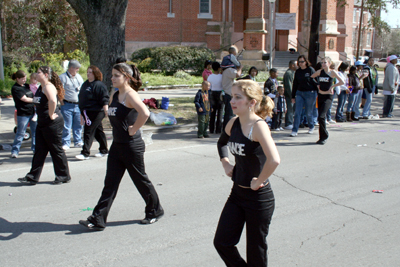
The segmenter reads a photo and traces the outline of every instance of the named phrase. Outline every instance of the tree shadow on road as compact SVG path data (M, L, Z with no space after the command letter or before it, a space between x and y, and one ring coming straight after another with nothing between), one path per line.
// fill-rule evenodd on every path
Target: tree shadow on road
M36 233L59 232L66 232L65 235L73 235L89 233L93 233L98 232L92 230L86 229L82 226L78 224L58 224L46 222L10 222L0 216L0 241L6 241L14 239L24 233ZM122 226L124 225L139 224L141 220L130 220L128 221L121 221L111 222L107 223L107 227Z

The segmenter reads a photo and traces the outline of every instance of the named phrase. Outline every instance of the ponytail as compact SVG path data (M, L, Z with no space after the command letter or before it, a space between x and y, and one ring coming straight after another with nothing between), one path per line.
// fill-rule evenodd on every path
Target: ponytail
M274 102L270 97L263 95L262 98L261 102L260 102L258 107L255 112L257 115L264 119L268 116L271 117L272 117L273 114Z
M60 79L57 73L47 66L43 66L39 68L44 74L48 74L48 79L55 87L57 91L57 96L59 101L61 101L64 99L65 91L62 84Z
M11 77L12 79L13 80L14 80L26 77L26 75L24 71L20 70L16 71L18 72L13 73Z

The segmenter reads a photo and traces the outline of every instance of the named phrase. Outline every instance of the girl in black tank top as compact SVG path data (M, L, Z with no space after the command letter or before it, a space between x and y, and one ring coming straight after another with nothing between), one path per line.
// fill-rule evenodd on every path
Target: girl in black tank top
M32 164L30 172L24 177L18 179L21 183L34 185L38 182L43 169L45 160L49 152L53 162L56 177L53 183L58 184L68 183L71 179L67 159L65 153L62 147L62 134L64 126L64 120L60 112L58 105L58 99L64 97L64 90L58 75L49 67L43 66L38 69L37 80L42 84L37 91L33 99L38 117L38 124L36 130L36 146L35 153L32 160Z
M237 116L229 121L218 142L218 151L226 174L232 178L233 184L231 193L221 214L214 240L214 244L223 261L228 266L267 266L267 248L266 239L271 219L274 209L274 196L269 182L269 178L280 163L279 155L267 124L264 120L267 115L272 116L273 102L269 97L263 95L263 91L255 81L241 80L234 83L232 87L232 97L231 104L233 111ZM244 224L246 224L247 234L247 260L243 259L239 254L236 247L241 235ZM228 156L228 148L235 158L235 165L230 164Z
M144 158L145 145L139 130L144 124L149 116L149 112L147 108L141 100L137 92L141 85L140 73L135 66L130 66L124 63L114 65L112 72L112 78L113 86L119 89L112 97L110 105L108 109L108 114L113 130L113 142L109 151L107 163L107 170L103 190L97 205L94 209L92 215L85 220L80 220L79 223L87 228L95 230L104 230L106 226L108 214L117 192L122 178L127 169L130 176L146 204L145 211L146 217L139 223L146 224L151 224L157 221L164 213L156 191L145 171Z
M324 145L327 141L329 135L326 126L326 115L332 104L334 93L334 87L343 85L344 83L343 79L339 76L335 70L330 70L330 66L332 65L332 60L328 57L322 59L321 63L323 68L316 72L310 77L316 78L319 83L318 88L318 111L319 133L319 140L315 143L319 144ZM334 77L338 81L334 85Z

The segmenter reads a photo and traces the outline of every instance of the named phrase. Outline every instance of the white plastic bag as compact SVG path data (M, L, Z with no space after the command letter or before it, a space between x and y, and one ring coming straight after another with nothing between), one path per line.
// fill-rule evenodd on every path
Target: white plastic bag
M177 122L175 118L172 114L161 112L156 114L156 113L151 112L150 115L150 119L157 125L173 125L177 123Z

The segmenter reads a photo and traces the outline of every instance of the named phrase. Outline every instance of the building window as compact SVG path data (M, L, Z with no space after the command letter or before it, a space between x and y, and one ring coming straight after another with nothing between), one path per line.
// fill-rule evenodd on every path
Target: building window
M172 0L169 0L169 12L167 13L167 17L170 18L174 18L175 16L174 12L173 14L172 11Z
M353 23L356 23L357 21L357 12L355 8L353 11Z
M212 19L213 17L211 13L211 0L199 0L199 11L198 18L205 19Z

